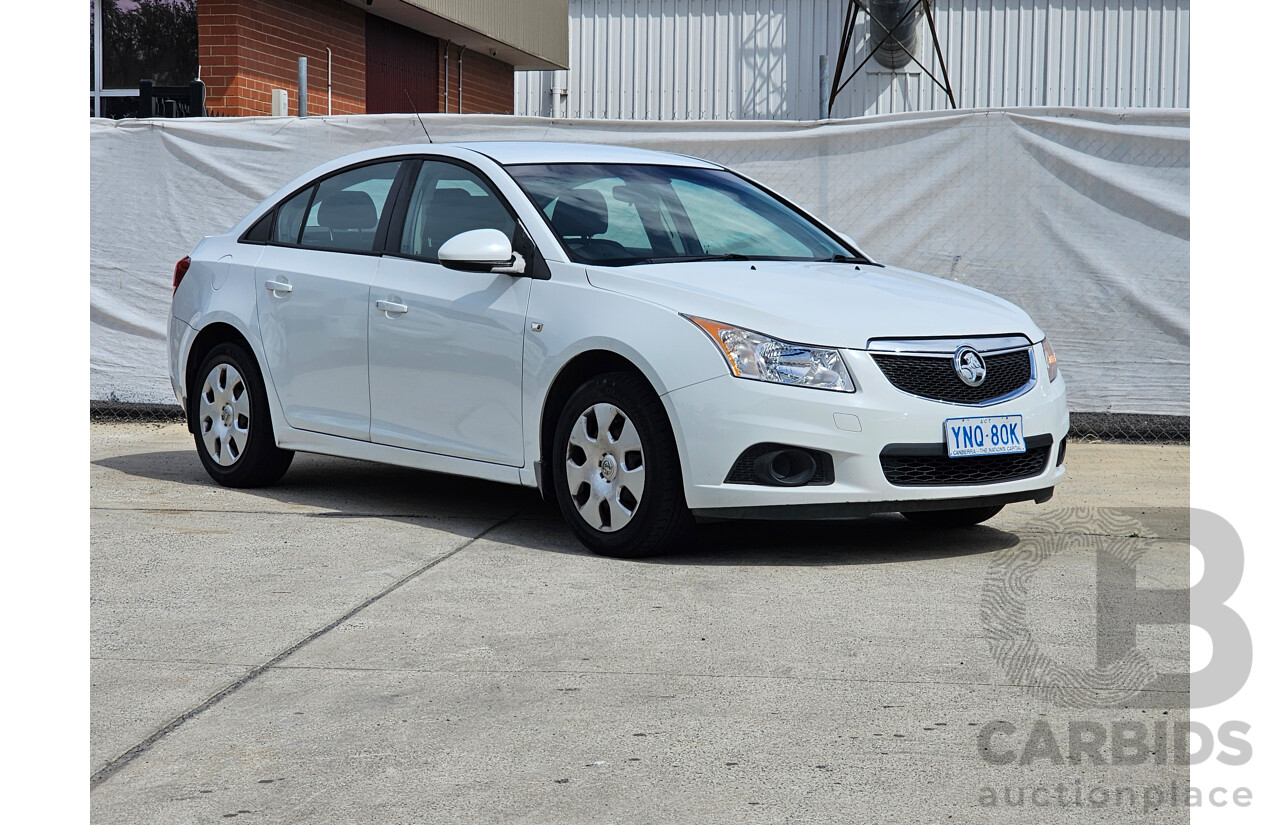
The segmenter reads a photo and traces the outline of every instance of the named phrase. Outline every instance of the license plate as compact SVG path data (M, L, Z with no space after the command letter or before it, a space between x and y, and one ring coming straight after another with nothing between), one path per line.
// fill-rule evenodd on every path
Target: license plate
M1021 416L1001 416L982 418L947 419L944 423L945 436L948 456L954 458L987 455L1022 453L1026 451Z

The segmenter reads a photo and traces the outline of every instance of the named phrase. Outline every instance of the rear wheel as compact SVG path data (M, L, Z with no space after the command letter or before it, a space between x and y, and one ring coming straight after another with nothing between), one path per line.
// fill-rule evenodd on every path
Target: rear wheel
M643 379L629 372L609 373L587 381L570 397L559 417L551 455L554 488L559 508L579 539L592 551L605 556L629 558L657 555L670 551L684 539L694 523L684 500L681 472L674 438L660 399Z
M911 511L901 513L905 518L920 526L932 529L950 529L973 526L986 521L993 517L1003 509L1003 504L993 506L945 510Z
M293 452L279 449L275 443L264 383L255 360L240 345L225 343L213 348L196 371L196 383L189 403L194 405L197 451L206 470L215 481L227 487L254 487L272 485L283 476L292 461Z

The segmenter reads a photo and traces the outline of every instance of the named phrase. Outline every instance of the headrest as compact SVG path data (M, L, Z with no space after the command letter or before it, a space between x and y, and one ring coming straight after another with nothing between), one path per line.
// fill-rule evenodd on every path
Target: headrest
M355 190L337 192L327 196L320 204L317 220L320 225L334 231L368 230L377 228L378 214L372 198L367 192Z
M600 191L591 189L575 189L561 196L556 203L552 213L552 225L556 232L563 237L588 238L605 233L608 228L608 209L603 195Z
M433 197L432 206L440 206L446 208L469 207L474 197L470 192L460 188L443 188L436 191Z

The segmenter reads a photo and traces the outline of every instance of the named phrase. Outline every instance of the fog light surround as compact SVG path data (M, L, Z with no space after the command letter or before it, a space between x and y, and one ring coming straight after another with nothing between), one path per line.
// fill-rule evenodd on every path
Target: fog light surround
M832 456L824 451L776 443L760 443L752 446L743 451L735 461L723 483L782 487L823 486L834 483L834 462Z

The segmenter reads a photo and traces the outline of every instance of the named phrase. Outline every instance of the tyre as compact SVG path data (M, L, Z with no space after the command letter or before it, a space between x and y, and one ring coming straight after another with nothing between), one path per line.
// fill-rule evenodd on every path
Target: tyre
M263 379L254 358L239 345L225 342L213 348L197 369L190 404L194 405L196 430L195 441L198 454L208 474L221 485L238 488L266 486L277 482L289 468L294 452L280 449L276 446Z
M584 383L568 400L558 419L551 456L555 496L563 515L580 541L595 553L609 557L634 558L664 554L682 544L694 523L685 501L675 440L661 401L644 379L629 372L603 374Z
M902 515L910 521L920 526L932 529L950 529L973 526L986 521L993 517L1003 509L1003 504L994 506L944 510L934 510L903 512Z

